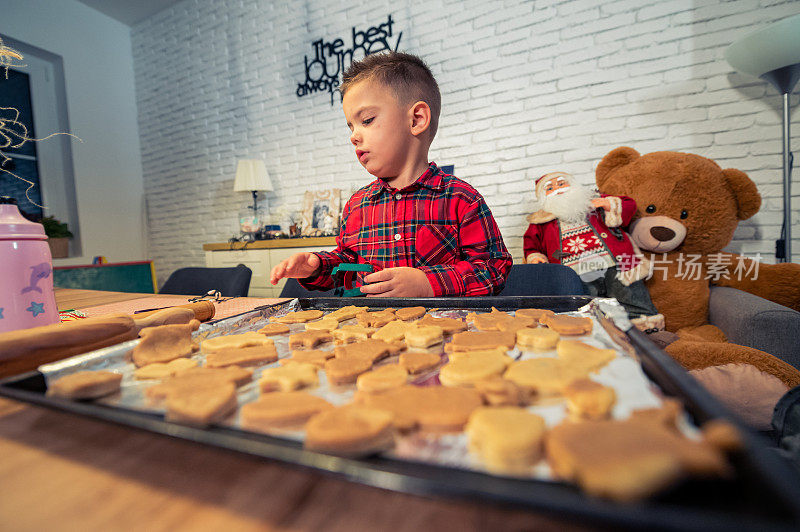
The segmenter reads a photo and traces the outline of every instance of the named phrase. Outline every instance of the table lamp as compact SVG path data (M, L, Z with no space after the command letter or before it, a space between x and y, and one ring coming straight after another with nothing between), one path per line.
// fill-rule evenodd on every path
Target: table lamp
M790 118L789 97L800 77L800 15L794 15L749 34L732 43L725 51L725 56L730 65L738 71L762 78L772 84L783 96L783 200L784 205L782 234L776 249L776 257L786 262L791 262L791 173L793 162L793 156L790 150Z
M234 192L252 192L253 201L253 205L247 208L253 209L252 218L252 222L248 222L246 227L245 220L247 217L240 217L240 226L243 232L248 233L255 233L260 229L257 191L272 191L273 187L268 173L265 164L262 160L250 159L243 159L238 161L234 184Z

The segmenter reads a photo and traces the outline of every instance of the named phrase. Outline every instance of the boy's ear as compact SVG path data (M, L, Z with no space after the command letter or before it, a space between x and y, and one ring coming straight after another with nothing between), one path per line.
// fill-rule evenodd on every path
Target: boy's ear
M411 135L418 136L429 129L431 121L431 111L429 105L423 101L418 101L410 107L409 111L411 123Z

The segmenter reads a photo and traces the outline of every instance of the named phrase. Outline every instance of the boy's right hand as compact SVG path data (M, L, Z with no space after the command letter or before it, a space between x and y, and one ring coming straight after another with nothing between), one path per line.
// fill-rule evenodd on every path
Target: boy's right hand
M301 252L295 254L276 265L271 271L270 281L272 285L276 285L279 280L283 278L305 278L314 275L320 267L321 261L315 253L307 252Z

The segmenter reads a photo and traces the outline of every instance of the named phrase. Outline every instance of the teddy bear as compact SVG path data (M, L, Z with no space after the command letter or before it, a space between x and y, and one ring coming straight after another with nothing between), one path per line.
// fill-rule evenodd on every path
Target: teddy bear
M696 371L722 367L735 369L735 382L716 381L715 387L722 389L738 384L741 370L777 378L785 387L800 386L800 372L792 366L763 351L727 342L723 331L708 323L710 286L726 286L743 290L796 310L800 310L800 263L757 264L746 258L722 251L730 242L739 221L748 219L758 211L761 201L756 185L744 172L736 169L723 169L712 160L695 154L664 151L641 155L631 147L619 147L608 153L596 167L596 182L600 193L634 198L638 209L627 229L638 248L649 253L653 275L645 282L655 306L665 319L666 330L676 334L664 349L687 369Z

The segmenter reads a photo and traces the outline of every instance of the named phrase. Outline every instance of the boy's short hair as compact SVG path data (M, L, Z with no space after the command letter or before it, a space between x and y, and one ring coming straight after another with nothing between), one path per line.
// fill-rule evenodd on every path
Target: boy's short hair
M439 116L441 108L441 97L437 82L430 70L423 60L417 56L401 52L387 52L369 55L359 61L354 61L351 65L343 74L340 90L343 98L348 90L358 83L366 80L379 82L393 90L397 100L404 104L409 104L419 101L427 103L431 111L431 121L430 125L431 139L435 136L438 126Z

